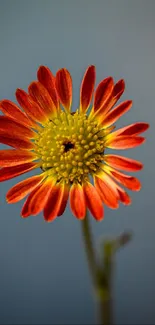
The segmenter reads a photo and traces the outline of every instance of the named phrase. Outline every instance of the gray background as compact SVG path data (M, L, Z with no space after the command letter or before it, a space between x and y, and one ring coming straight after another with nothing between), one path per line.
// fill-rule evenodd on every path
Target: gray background
M124 152L125 155L143 161L145 166L143 171L138 175L143 185L141 192L131 194L134 203L128 207L121 206L117 211L105 209L105 221L97 223L91 218L94 235L97 243L100 236L117 235L125 229L131 229L134 233L133 241L123 250L118 253L114 285L115 319L117 324L155 324L155 220L154 209L155 205L154 186L155 179L154 166L155 151L154 146L154 139L155 115L154 111L155 85L154 81L155 71L155 1L116 1L70 0L42 1L6 0L0 2L0 98L15 100L14 93L17 87L27 89L28 84L36 78L36 71L39 65L48 65L54 73L61 67L65 67L69 69L72 75L74 84L74 95L73 108L77 108L79 97L79 87L84 71L89 64L95 64L97 69L97 82L111 74L116 80L123 77L126 81L126 91L122 99L133 99L134 104L130 112L119 121L118 125L124 125L137 121L146 121L151 123L151 128L147 134L147 142L139 148ZM23 202L13 205L8 205L5 201L5 194L14 184L27 176L23 176L0 184L0 324L93 324L95 320L95 308L89 273L87 268L81 235L80 222L73 217L68 208L63 217L50 224L45 223L41 215L37 217L24 220L20 219L20 212Z

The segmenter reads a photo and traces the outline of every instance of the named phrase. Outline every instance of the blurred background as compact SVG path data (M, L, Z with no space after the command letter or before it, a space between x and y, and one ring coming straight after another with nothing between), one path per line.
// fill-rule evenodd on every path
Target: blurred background
M72 73L74 90L73 109L77 107L79 100L79 87L84 72L88 65L92 64L96 65L97 73L97 82L110 75L116 80L123 77L126 82L126 91L122 99L133 99L133 106L131 111L121 118L117 125L122 126L138 121L145 121L151 123L151 128L147 133L147 142L141 147L120 153L144 162L144 169L138 176L142 183L142 190L138 193L131 193L133 201L132 205L128 207L121 206L116 211L105 208L105 220L98 224L91 216L91 223L97 247L102 236L113 236L118 235L125 230L131 230L135 233L133 239L129 245L117 254L113 288L115 320L115 324L155 324L155 212L155 200L154 189L155 175L154 168L155 154L154 145L155 109L154 105L155 91L155 0L129 0L106 1L80 0L29 0L25 1L17 0L0 0L0 99L6 98L15 102L14 93L17 87L27 89L29 83L36 78L36 72L39 65L46 65L55 73L60 67L66 67ZM20 218L20 212L23 202L13 205L8 205L5 200L5 195L9 188L26 177L26 175L0 184L0 324L94 324L96 307L94 303L93 293L81 236L81 223L74 218L68 208L63 216L50 224L44 222L42 215L24 220Z

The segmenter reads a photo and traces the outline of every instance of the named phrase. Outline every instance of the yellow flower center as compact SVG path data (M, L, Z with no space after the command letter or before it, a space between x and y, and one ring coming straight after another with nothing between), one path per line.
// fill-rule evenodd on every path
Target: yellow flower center
M91 175L98 170L103 159L104 147L104 131L98 126L98 122L84 114L77 111L76 113L71 113L61 112L58 117L47 123L39 132L35 140L37 154L41 161L41 168L44 170L48 170L48 174L54 176L58 181L62 180L68 183L77 182L81 183L88 179L88 175Z

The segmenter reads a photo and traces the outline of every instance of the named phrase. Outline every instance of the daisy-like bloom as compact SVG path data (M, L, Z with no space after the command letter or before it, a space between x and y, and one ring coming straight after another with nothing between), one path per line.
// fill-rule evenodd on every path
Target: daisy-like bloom
M127 100L114 107L116 103L124 92L125 86L124 80L120 80L114 84L113 78L109 77L101 81L94 92L95 80L95 66L89 66L84 75L80 90L80 104L76 112L71 112L72 100L72 78L67 69L60 69L54 77L52 73L46 66L41 66L38 70L37 76L38 80L31 83L27 93L23 90L17 88L16 97L21 108L12 102L4 99L0 103L0 108L4 115L0 117L0 142L14 148L0 151L0 181L4 181L28 172L39 167L39 173L20 182L9 190L6 196L8 203L15 203L28 195L21 212L22 217L26 218L31 215L36 215L43 210L45 221L51 221L63 214L69 197L72 213L79 219L84 219L87 207L96 220L101 220L104 215L103 204L111 208L118 208L120 202L128 206L131 202L130 197L119 184L131 190L136 191L140 190L141 185L137 178L125 174L120 171L137 171L142 169L142 163L119 155L105 153L106 148L115 149L126 149L135 147L145 142L145 138L138 135L147 130L149 125L143 122L128 125L118 130L114 130L114 123L132 107L132 100ZM91 184L92 179L95 185Z

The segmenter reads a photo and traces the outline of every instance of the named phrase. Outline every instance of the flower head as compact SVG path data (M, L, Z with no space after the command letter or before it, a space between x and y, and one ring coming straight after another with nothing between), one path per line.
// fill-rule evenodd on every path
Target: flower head
M146 140L138 135L148 129L149 125L143 122L129 125L114 131L114 123L132 107L132 100L127 100L114 107L116 103L124 92L125 86L124 80L119 80L115 85L112 76L101 81L94 92L95 80L95 66L88 66L81 83L79 108L75 112L71 112L72 98L72 78L67 69L60 69L55 77L47 67L41 66L37 72L38 81L32 82L28 88L28 94L23 90L17 88L16 97L21 108L9 100L1 100L0 107L5 116L0 116L0 142L15 148L0 151L0 181L7 180L39 167L39 173L22 181L9 190L6 196L8 203L14 203L28 196L23 206L21 214L24 218L37 214L43 210L45 221L51 221L63 214L69 197L71 210L78 219L84 219L87 207L96 220L101 220L103 216L103 203L112 208L118 208L120 202L126 205L130 204L132 200L120 184L131 190L138 191L141 186L137 178L125 174L119 171L137 171L142 169L142 163L125 157L106 153L106 148L117 149L124 149L136 147ZM93 178L94 185L90 184ZM93 92L94 97L92 102Z

